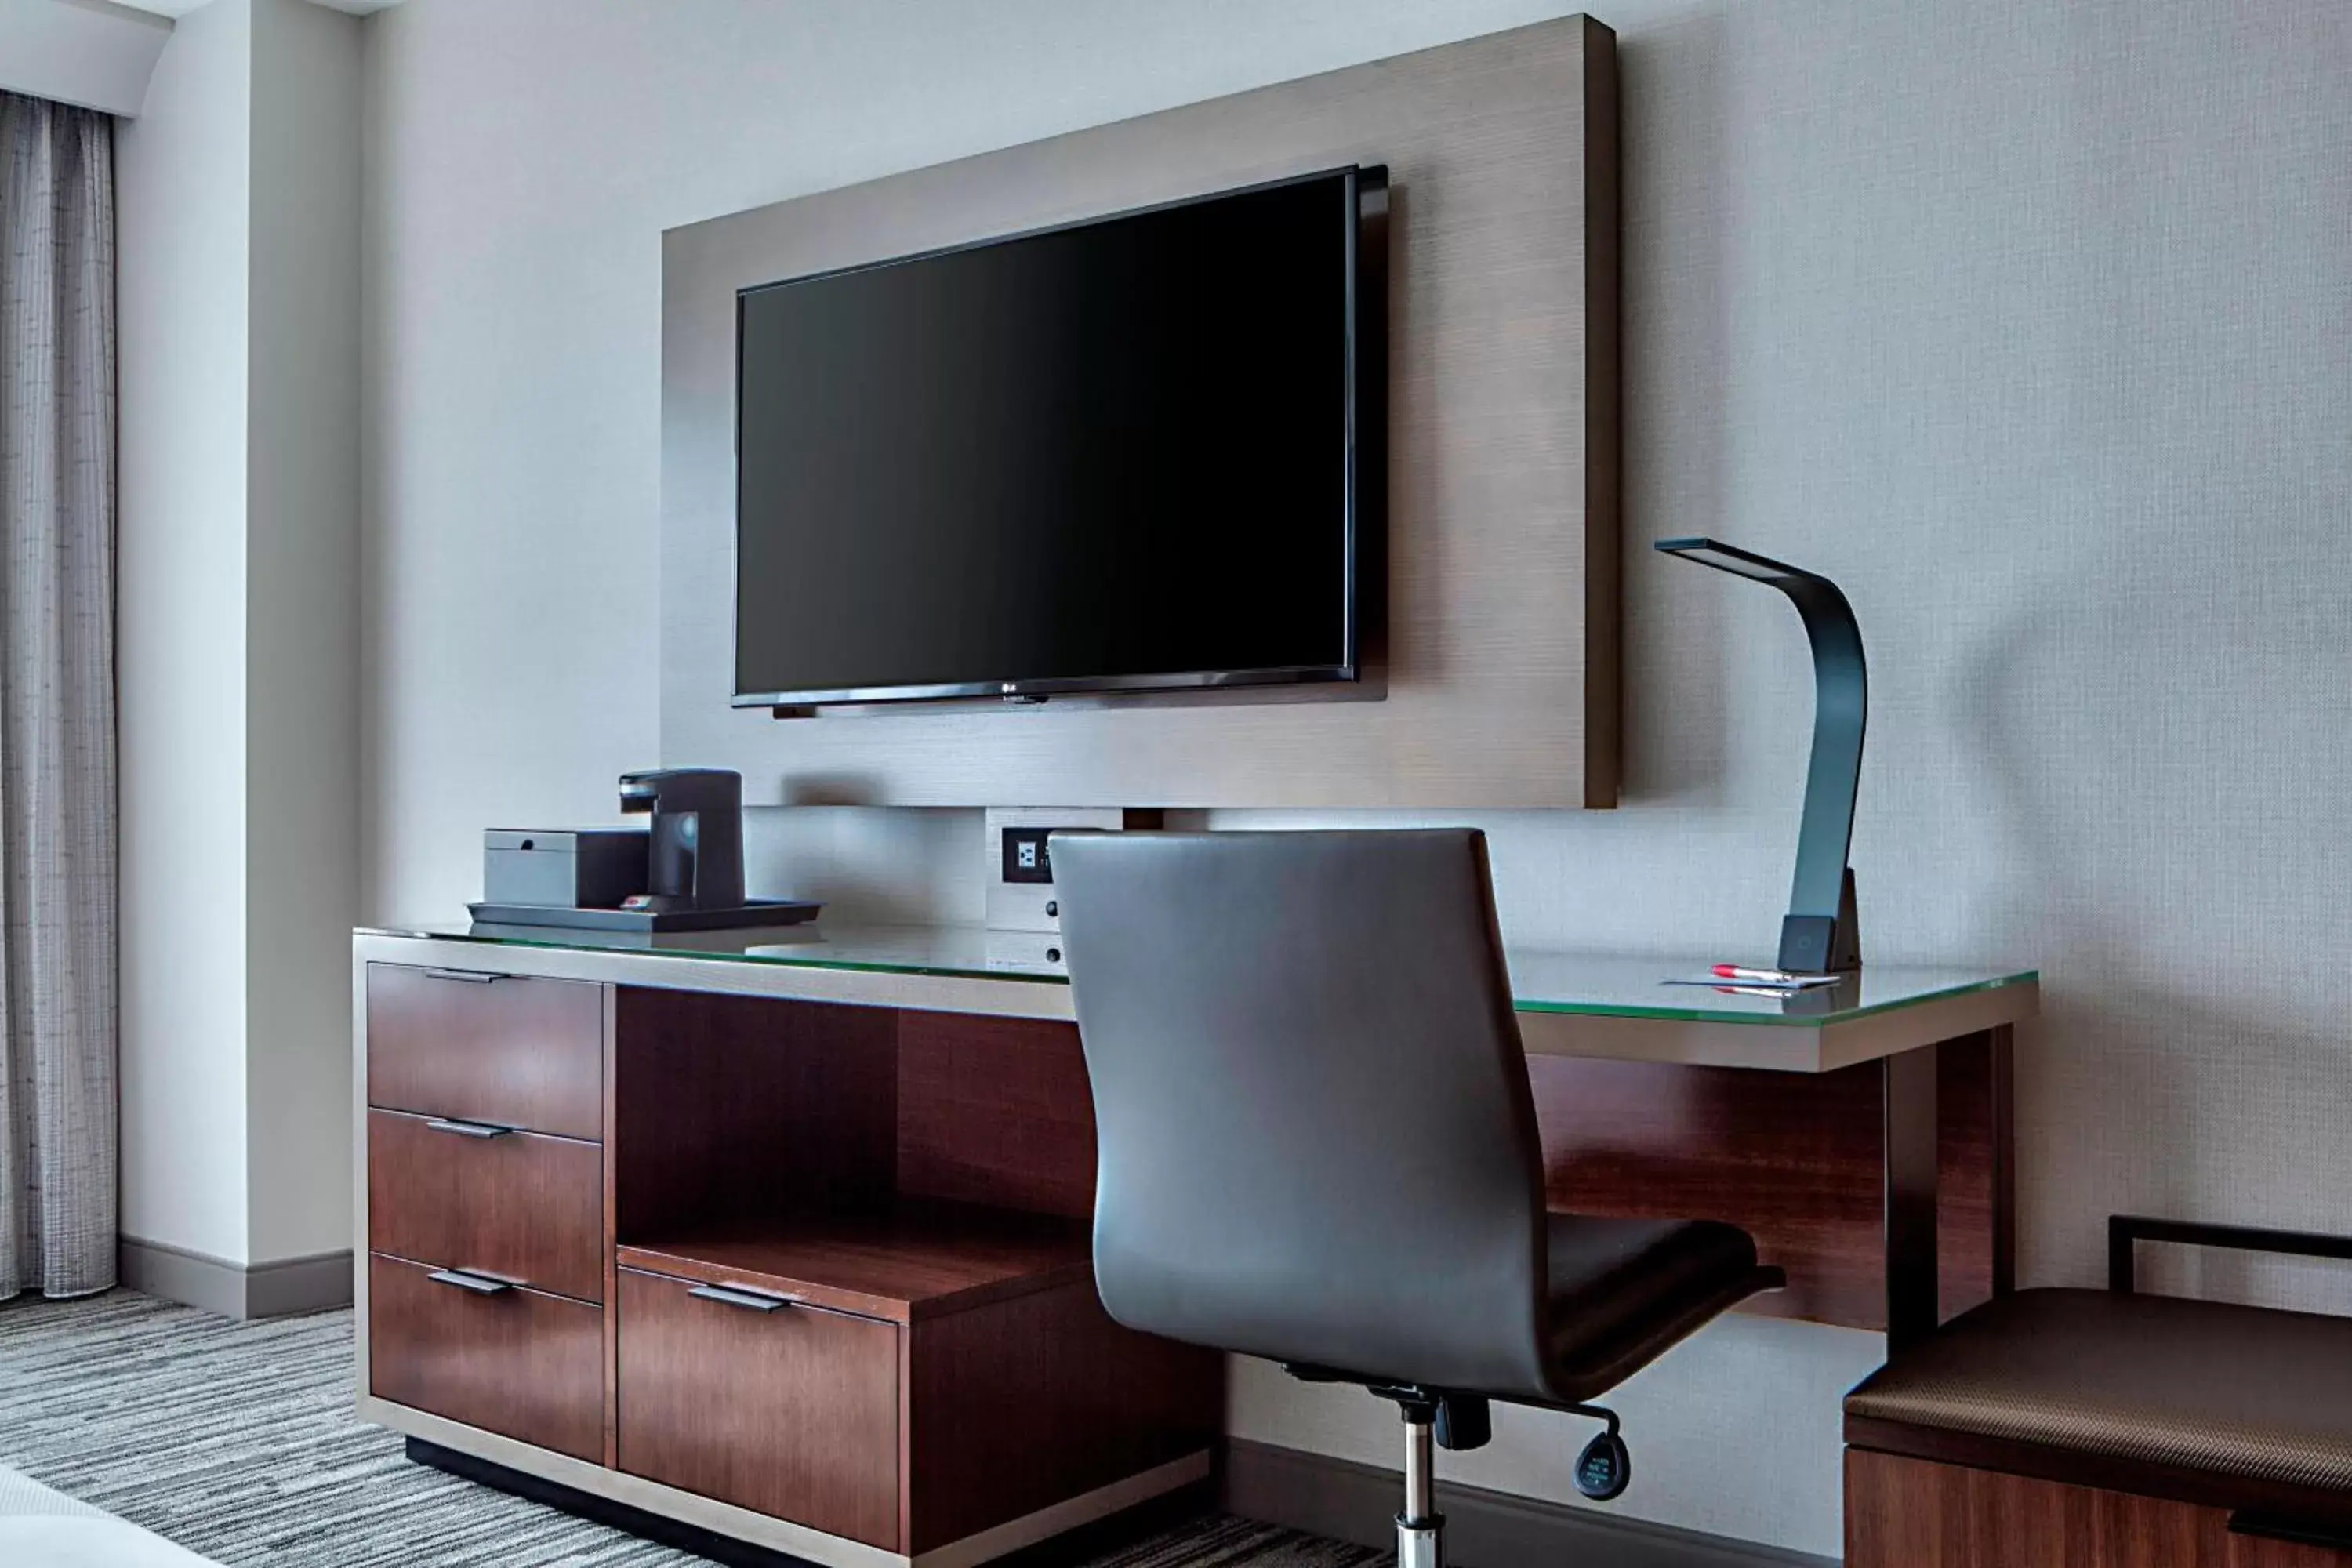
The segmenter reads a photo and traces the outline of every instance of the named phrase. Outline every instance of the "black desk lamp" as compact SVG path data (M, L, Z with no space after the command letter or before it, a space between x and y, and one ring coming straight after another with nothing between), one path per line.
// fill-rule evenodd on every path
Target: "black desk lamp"
M1654 549L1778 588L1794 603L1805 625L1813 655L1816 679L1815 725L1789 912L1783 921L1777 967L1791 973L1838 973L1860 968L1854 881L1848 857L1866 719L1866 666L1858 626L1844 594L1825 577L1706 538L1657 540Z

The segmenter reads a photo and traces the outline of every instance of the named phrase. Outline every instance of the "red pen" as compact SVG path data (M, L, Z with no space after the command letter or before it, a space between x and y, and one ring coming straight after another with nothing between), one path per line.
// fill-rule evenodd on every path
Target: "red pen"
M1727 963L1717 963L1711 966L1711 973L1717 976L1727 980L1759 982L1776 984L1787 984L1808 977L1786 972L1750 968Z

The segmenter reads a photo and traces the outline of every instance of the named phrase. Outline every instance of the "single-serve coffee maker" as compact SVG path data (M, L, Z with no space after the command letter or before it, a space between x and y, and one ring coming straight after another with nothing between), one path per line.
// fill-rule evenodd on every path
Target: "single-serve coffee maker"
M643 890L624 900L621 907L661 912L730 909L743 906L740 776L733 771L714 769L664 769L624 773L619 780L620 809L625 814L649 814L647 864Z
M651 818L646 829L492 830L486 835L485 898L469 907L477 923L549 926L651 932L698 931L795 924L814 918L822 906L800 900L753 900L745 899L740 775L719 769L661 769L627 773L619 779L620 809Z

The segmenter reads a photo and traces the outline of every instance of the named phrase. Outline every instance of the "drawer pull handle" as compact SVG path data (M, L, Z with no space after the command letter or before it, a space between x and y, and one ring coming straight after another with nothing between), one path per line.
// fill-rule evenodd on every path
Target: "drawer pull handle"
M511 1133L517 1130L506 1125L457 1119L435 1118L426 1120L425 1126L430 1130L480 1140L496 1139Z
M800 1305L803 1299L794 1296L708 1285L698 1285L689 1289L688 1296L733 1307L767 1313L785 1307Z
M462 1270L445 1270L432 1271L427 1278L434 1282L458 1288L480 1296L493 1296L511 1290L514 1287L508 1281L484 1277Z
M472 984L488 984L507 977L498 973L473 972L443 968L426 968L421 972L428 978Z

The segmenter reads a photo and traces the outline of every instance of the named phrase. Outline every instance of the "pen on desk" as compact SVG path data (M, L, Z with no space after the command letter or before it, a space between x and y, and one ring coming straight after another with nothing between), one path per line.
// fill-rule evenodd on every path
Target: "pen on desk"
M1777 984L1791 984L1803 977L1790 973L1774 970L1750 968L1727 963L1717 963L1711 966L1711 973L1717 977L1728 980L1758 982Z

